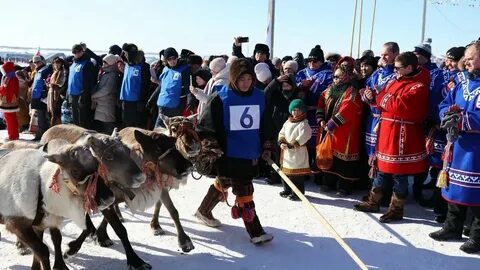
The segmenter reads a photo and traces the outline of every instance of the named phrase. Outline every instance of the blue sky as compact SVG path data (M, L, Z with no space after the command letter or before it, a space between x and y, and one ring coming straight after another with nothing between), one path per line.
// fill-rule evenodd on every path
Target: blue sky
M266 38L268 0L89 0L72 1L68 0L22 1L0 0L0 9L3 25L1 31L0 45L69 48L75 43L83 41L91 48L97 50L107 50L109 46L115 43L120 45L126 42L133 42L148 52L157 52L164 48L172 46L178 49L187 48L203 56L223 53L230 54L233 37L241 35L250 37L250 43L245 45L244 52L250 54L256 42L264 43ZM276 0L275 42L275 56L293 55L298 51L308 54L311 48L317 44L321 45L325 52L336 52L349 55L353 16L354 0ZM428 2L426 36L433 39L432 47L434 55L444 54L449 47L467 44L480 36L480 8L478 4L472 8L465 4L457 6L447 5L435 5ZM372 49L378 54L382 43L389 41L397 41L402 51L412 50L414 46L420 43L423 0L377 0L377 12ZM369 47L373 0L364 0L361 52ZM357 56L356 39L353 56ZM456 1L467 3L478 3L478 1Z

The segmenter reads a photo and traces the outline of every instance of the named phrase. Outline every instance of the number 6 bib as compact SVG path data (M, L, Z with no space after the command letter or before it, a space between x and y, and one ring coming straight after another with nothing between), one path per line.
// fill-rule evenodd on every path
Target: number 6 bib
M238 105L229 107L230 117L230 130L234 131L243 130L255 130L259 129L260 123L260 105Z

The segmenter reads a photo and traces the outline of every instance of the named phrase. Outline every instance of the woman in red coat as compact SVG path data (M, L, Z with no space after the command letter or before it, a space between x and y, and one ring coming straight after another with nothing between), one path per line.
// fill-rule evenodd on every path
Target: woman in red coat
M378 173L374 180L368 201L355 205L356 210L367 212L378 212L380 200L383 196L382 187L384 182L393 179L394 184L391 202L388 212L380 217L380 222L386 222L403 219L403 208L408 187L408 176L423 172L428 168L428 161L425 146L425 137L422 125L428 114L428 87L430 83L430 76L427 70L418 66L418 60L412 52L405 52L396 57L395 61L396 79L389 82L384 90L375 97L372 91L366 90L365 95L370 100L375 99L376 104L381 111L381 117L378 134L377 161Z
M3 77L0 86L0 109L4 114L5 122L6 122L9 140L15 140L19 138L19 134L18 123L16 112L19 111L19 105L18 101L19 91L19 82L15 74L15 70L13 62L5 62L0 68L1 73L2 71Z
M349 57L342 61L335 68L332 85L324 91L320 97L316 116L320 126L324 129L321 137L320 142L329 132L332 136L333 160L331 168L324 171L322 190L337 189L337 196L345 196L351 193L353 186L353 181L359 180L359 163L358 165L360 145L362 103L358 90L351 84L355 78L354 71L354 60Z

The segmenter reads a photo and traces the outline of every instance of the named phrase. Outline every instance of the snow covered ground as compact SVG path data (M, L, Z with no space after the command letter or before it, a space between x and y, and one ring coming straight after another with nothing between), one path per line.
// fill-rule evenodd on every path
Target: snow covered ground
M281 190L281 186L270 186L261 181L255 181L255 200L259 217L266 231L274 235L274 240L263 246L254 246L250 242L241 220L233 220L230 216L230 208L224 204L219 204L212 213L224 223L220 228L209 228L199 223L193 215L211 183L208 179L203 178L199 180L189 179L188 183L179 190L170 192L178 210L186 232L194 242L195 249L187 254L183 254L177 244L176 231L165 208L161 212L160 222L167 235L153 236L149 228L152 210L142 213L133 214L122 206L130 241L139 256L150 263L154 269L180 269L184 270L215 269L243 270L270 269L274 270L309 269L359 269L353 261L301 203L282 198L278 194ZM370 269L422 269L475 270L480 269L480 255L467 255L458 249L462 242L435 242L426 235L441 227L432 221L433 213L420 207L410 199L406 206L406 217L402 222L390 224L382 224L377 221L380 214L367 214L353 211L352 206L364 193L355 194L352 198L337 198L334 193L320 193L317 186L308 181L306 195ZM109 226L109 234L115 244L112 248L102 248L91 242L85 243L79 254L66 262L71 269L126 269L126 261L121 243ZM29 268L33 257L18 255L14 247L15 237L1 225L0 230L2 237L0 241L0 269L24 270ZM80 229L67 221L63 230L64 245L79 235ZM54 252L48 233L44 240ZM100 216L96 215L93 220L97 225L100 221ZM5 138L5 132L0 130L0 138ZM233 204L234 197L230 196L229 201Z

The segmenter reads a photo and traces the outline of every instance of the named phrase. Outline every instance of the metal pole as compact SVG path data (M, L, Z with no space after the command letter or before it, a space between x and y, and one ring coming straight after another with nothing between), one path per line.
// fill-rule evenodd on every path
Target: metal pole
M358 43L357 54L357 58L361 57L360 56L361 44L361 33L362 29L363 11L363 0L361 0L360 3L360 13L359 28Z
M353 51L354 36L355 32L356 17L357 11L357 6L358 0L355 0L354 14L353 19L352 34L351 39L350 56L351 57L352 57Z
M424 43L423 42L425 38L425 34L426 18L427 1L428 0L424 0L423 10L422 25L421 39L420 43Z
M372 47L373 38L374 28L376 12L376 6L377 0L374 0L373 14L372 21L371 30L371 34L369 48L371 51Z
M274 52L274 30L275 10L275 0L269 0L269 30L270 32L268 36L269 40L270 48L270 58L273 58Z

